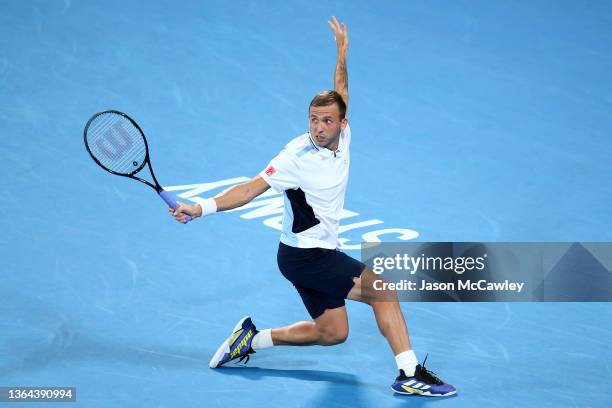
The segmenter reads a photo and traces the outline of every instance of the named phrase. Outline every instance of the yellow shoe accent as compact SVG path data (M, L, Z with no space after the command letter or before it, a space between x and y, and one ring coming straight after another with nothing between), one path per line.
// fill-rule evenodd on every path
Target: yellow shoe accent
M242 348L246 345L248 341L253 335L253 331L249 331L241 341L232 352L230 356L230 360L234 358L239 355Z
M402 386L403 389L412 394L423 394L423 391L408 386L404 384Z
M240 329L232 334L228 339L227 341L230 348L231 348L234 342L242 333L244 329L240 328L242 329Z

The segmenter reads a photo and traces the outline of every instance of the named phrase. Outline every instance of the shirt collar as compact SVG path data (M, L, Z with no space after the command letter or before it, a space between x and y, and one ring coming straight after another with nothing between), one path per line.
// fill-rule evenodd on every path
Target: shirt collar
M320 147L316 145L312 138L312 135L308 131L308 138L311 145L318 153L323 153L326 155L333 155L337 156L342 153L344 153L344 130L342 130L339 136L338 148L334 151L328 149L324 147Z
M309 131L308 134L308 138L311 145L316 151L321 151L322 149L323 148L319 148L315 143L312 138L312 136Z

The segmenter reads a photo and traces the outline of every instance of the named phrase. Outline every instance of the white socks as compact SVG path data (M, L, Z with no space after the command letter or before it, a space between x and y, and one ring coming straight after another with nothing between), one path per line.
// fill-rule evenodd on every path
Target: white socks
M418 363L417 358L413 350L409 350L401 353L395 356L396 362L398 369L403 370L406 376L410 377L414 375L415 369Z
M268 348L274 346L272 339L271 329L265 329L258 332L255 336L252 341L251 346L254 350L258 350Z

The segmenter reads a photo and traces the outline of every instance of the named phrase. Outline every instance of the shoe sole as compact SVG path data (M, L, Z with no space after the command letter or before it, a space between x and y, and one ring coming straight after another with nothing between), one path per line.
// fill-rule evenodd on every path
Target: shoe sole
M225 354L230 352L230 345L226 339L217 350L213 356L209 363L209 368L217 368L220 366L219 362ZM241 328L245 320L249 318L249 316L245 316L236 324L232 332L232 334Z
M417 393L403 392L398 391L392 387L391 386L392 391L398 394L403 395L421 396L430 397L445 397L455 395L457 391L456 390L445 394L440 394L422 393L421 394Z

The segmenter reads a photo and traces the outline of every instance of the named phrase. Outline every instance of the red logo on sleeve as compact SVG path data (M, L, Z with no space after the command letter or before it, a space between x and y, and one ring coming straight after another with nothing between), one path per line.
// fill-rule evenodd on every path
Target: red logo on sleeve
M266 175L271 176L276 173L276 169L271 165L265 170Z

